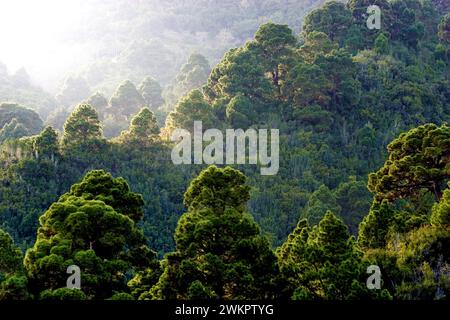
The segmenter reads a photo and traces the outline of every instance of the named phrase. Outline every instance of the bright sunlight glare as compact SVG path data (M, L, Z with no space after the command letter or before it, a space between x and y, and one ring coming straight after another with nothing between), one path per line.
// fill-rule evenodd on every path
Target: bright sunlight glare
M75 44L70 41L70 35L81 28L89 10L88 1L78 0L0 0L0 61L8 66L9 71L13 72L23 66L32 73L49 76L61 68L78 63L84 58L82 48L77 48Z

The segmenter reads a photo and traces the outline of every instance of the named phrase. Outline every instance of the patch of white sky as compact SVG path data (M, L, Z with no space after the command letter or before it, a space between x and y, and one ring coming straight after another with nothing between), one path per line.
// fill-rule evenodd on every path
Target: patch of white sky
M10 73L14 73L19 68L24 67L39 82L44 84L64 72L87 61L90 51L83 41L77 41L82 34L85 23L92 9L88 0L0 0L0 62L6 64Z

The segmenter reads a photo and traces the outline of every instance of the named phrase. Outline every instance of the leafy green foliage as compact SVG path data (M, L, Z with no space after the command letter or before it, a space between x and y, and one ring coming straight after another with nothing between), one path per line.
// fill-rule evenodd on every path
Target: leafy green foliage
M124 140L126 142L146 144L152 141L152 139L157 139L160 130L158 126L157 121L153 113L147 108L142 108L140 112L131 120L131 125L128 131L122 132L120 139Z
M377 172L369 176L369 187L372 192L376 192L379 199L383 198L390 199L406 197L416 194L423 188L428 190L434 194L437 201L442 197L442 189L443 185L450 177L449 170L450 162L448 156L448 151L450 147L450 128L446 125L439 127L433 124L428 124L414 129L406 133L401 134L399 138L390 143L388 147L389 155L389 160L385 163L384 167Z
M34 138L33 145L33 149L35 153L36 158L46 158L52 160L59 154L59 144L58 135L56 131L51 127L46 127L41 133Z
M106 110L106 109L109 105L109 103L105 96L101 93L100 92L96 92L88 98L84 103L93 106L99 115L101 117L105 114Z
M352 13L346 8L345 4L334 1L330 1L320 8L315 10L306 16L304 23L303 30L306 36L309 32L315 31L324 32L333 41L341 43L352 21Z
M407 300L420 299L435 300L446 299L450 291L449 281L450 277L448 271L450 265L448 245L450 240L448 228L438 228L426 226L408 233L402 245L402 249L398 254L397 262L402 270L406 270L407 278L402 281L397 280L398 284L396 291L399 298Z
M91 106L78 107L69 118L60 144L56 132L48 127L38 136L10 139L2 144L0 158L0 224L23 249L33 246L39 216L76 215L68 221L45 220L32 251L37 253L29 267L29 280L19 273L8 277L1 285L6 297L29 297L27 285L36 298L60 299L251 298L339 299L376 298L415 299L439 299L448 298L448 253L447 202L448 167L449 73L448 44L445 39L445 21L428 1L350 0L347 5L333 2L309 14L299 40L286 25L264 23L253 39L239 47L239 40L247 39L254 30L252 25L239 9L232 11L242 22L211 10L211 3L173 5L183 7L183 19L189 20L195 10L210 16L201 24L190 24L186 42L210 22L211 36L233 41L233 47L210 72L205 58L193 54L172 85L174 102L155 108L149 97L159 100L160 91L156 82L147 78L137 89L131 82L121 87L108 105L102 95L90 96ZM209 168L190 184L204 166L173 166L170 160L171 143L165 139L175 127L190 130L197 119L203 121L204 128L276 128L280 130L280 170L276 177L262 177L254 166L235 166L240 170ZM117 70L92 65L88 82L107 87L129 75L136 84L150 74L163 84L169 82L171 68L180 68L170 49L158 39L147 40L126 46L117 61ZM63 291L66 265L76 262L85 267L87 277L86 294ZM161 261L141 259L141 253L128 254L130 233L166 257ZM383 288L390 292L367 292L365 268L370 264L381 266ZM367 5L375 3L382 8L382 30L367 30ZM123 177L142 197L129 196L128 184L97 171L88 175L89 183L75 183L96 167ZM13 137L22 136L19 120L7 128ZM55 110L51 120L60 125L66 114ZM278 251L280 274L269 243L282 248ZM91 226L99 229L101 238L91 244ZM266 1L258 1L258 15L270 10ZM159 137L155 117L160 125L175 104ZM119 138L108 140L102 138L101 124L105 126L105 136ZM273 7L283 4L290 9L292 2L279 1ZM17 82L27 83L25 76L18 73ZM231 27L222 32L218 20ZM144 2L126 7L147 8ZM286 9L291 21L296 10ZM367 190L367 176L370 172L369 187L376 199ZM239 39L231 40L230 35L239 35ZM297 221L305 217L309 223Z
M317 226L310 228L305 220L301 220L294 231L289 236L286 242L277 251L281 271L288 283L287 292L293 299L308 300L337 300L362 299L377 296L366 288L363 280L365 276L365 265L362 261L362 255L356 248L354 238L348 234L347 227L329 210ZM385 298L390 297L386 291L382 291L379 296Z
M87 141L97 140L102 137L101 124L98 118L98 114L92 106L85 104L80 104L70 116L67 120L64 126L64 135L62 140L64 145L77 144L81 144Z
M394 209L389 204L386 199L381 203L374 203L367 216L364 218L359 227L359 233L358 242L362 247L379 248L385 247L387 242L387 237L389 230L390 224L395 213Z
M304 210L305 210L304 214L301 214L300 218L306 218L310 224L315 225L319 223L328 211L332 210L338 214L340 213L340 208L333 193L324 185L322 185L311 195L307 204Z
M82 181L72 187L70 192L62 196L40 218L40 226L36 243L27 253L25 259L25 264L30 282L30 289L44 299L54 298L65 299L68 293L64 290L54 291L64 287L66 278L66 270L68 266L75 264L82 270L83 292L89 298L108 298L115 292L127 291L126 272L143 269L154 259L154 253L147 248L142 231L135 225L141 218L143 201L141 196L130 191L128 184L121 178L115 179L103 171L92 171L86 175Z
M434 205L432 214L431 218L431 222L433 225L442 226L446 226L450 225L450 188L447 188L444 192L443 196L439 203L438 203Z
M29 132L22 123L19 123L14 117L14 119L3 127L0 132L0 141L3 142L20 138L28 135L30 133Z
M123 178L115 178L101 170L96 170L88 173L81 182L72 186L70 192L63 195L60 199L63 201L72 196L81 197L87 200L97 200L102 201L107 205L113 207L116 211L129 217L136 222L142 219L142 207L144 203L141 195L132 193L128 184Z
M32 83L30 77L25 69L21 68L13 74L9 74L5 65L0 62L0 104L3 102L12 102L8 104L17 104L26 106L37 112L42 119L46 119L53 109L55 109L57 104L55 99L41 88ZM0 123L0 127L4 126Z
M215 120L215 116L211 107L205 99L200 90L193 90L186 96L179 101L174 111L169 114L166 126L169 133L173 130L179 128L186 128L193 132L194 125L194 121L202 121L202 126L205 128L210 128L214 127Z
M43 123L38 114L32 110L28 109L17 104L5 103L0 103L0 143L1 143L7 140L20 138L26 136L37 134L42 130Z
M116 90L115 94L111 97L110 102L111 112L115 114L121 114L119 115L129 116L134 114L138 111L143 107L145 103L144 99L135 86L131 81L127 80L120 85Z
M10 236L2 230L0 228L0 300L26 300L30 298L27 286L28 282L27 278L24 274L23 262L23 255L21 250L15 246Z
M151 108L151 110L155 111L163 105L164 101L162 97L162 89L160 85L154 78L150 77L145 77L140 85L138 89L144 99L146 104Z
M73 301L86 300L86 295L81 290L65 288L58 288L60 289L52 290L47 290L43 291L40 295L40 300L59 301Z
M441 41L448 44L450 43L450 13L449 13L443 17L441 23L440 21L438 35Z
M269 22L288 24L297 34L305 14L318 5L322 4L325 0L312 0L302 1L282 0L278 1L266 0L231 1L225 2L188 0L181 2L162 2L155 0L130 4L128 1L120 0L113 4L103 0L94 0L89 4L93 14L84 24L85 28L77 30L85 36L77 38L77 42L89 46L93 41L99 49L95 56L90 56L89 62L80 66L80 72L88 81L91 88L110 94L122 79L129 79L136 84L149 74L156 79L162 86L175 85L172 81L192 54L202 54L209 62L216 64L230 48L239 47L251 38L261 24ZM167 111L172 111L179 97L175 101L170 98L172 90L167 90L166 101L170 101ZM208 74L203 74L202 82L207 79ZM108 35L115 34L114 40ZM134 17L129 19L123 17Z
M272 281L277 276L276 260L266 239L260 235L259 228L245 209L246 202L249 198L249 187L245 185L245 177L239 172L229 167L222 169L211 166L194 179L185 194L184 201L189 210L180 219L175 233L176 251L167 255L163 263L164 271L157 285L151 289L153 297L159 299L210 299L214 298L231 299L255 299L270 298L274 296Z
M15 246L12 239L7 233L0 229L0 277L18 272L22 269L22 253L20 249Z
M192 90L197 89L204 85L207 80L211 70L209 63L205 57L199 54L191 54L187 61L180 69L178 74L169 86L164 90L163 94L166 105L163 107L167 111L171 111L179 100L181 98Z

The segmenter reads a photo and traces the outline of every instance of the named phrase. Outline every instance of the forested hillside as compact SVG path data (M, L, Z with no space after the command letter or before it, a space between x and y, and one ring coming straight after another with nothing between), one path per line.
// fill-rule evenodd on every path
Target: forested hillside
M7 102L22 104L37 111L45 119L52 110L56 108L56 100L49 94L32 82L28 74L25 69L19 69L14 74L10 74L4 64L3 65L0 60L0 101L4 103Z
M164 93L160 83L169 82L156 74L172 75L152 68L177 65L160 44L150 43L158 48L165 61L140 48L123 57L138 61L110 96L92 90L110 76L92 83L76 77L67 81L57 98L63 109L55 110L42 131L42 122L36 114L18 105L0 105L0 140L0 260L0 299L262 299L275 298L308 300L387 299L448 299L450 295L450 126L450 14L444 15L432 2L415 0L375 1L382 11L381 29L368 29L366 9L373 2L366 0L351 0L346 3L330 1L305 16L301 31L288 27L299 24L295 1L275 1L268 17L276 21L265 23L256 18L235 18L233 5L224 10L225 3L197 2L171 6L171 12L201 12L201 20L186 32L196 35L207 27L223 36L222 30L211 27L222 19L208 19L213 9L223 13L224 24L241 40L246 39L255 23L260 27L245 44L229 49L218 63L196 54L189 57ZM170 155L174 144L168 139L175 129L193 130L193 121L202 121L204 128L280 129L280 168L276 176L261 176L258 166L240 165L221 168L203 165L173 165ZM83 270L87 283L79 292L65 288L67 266L75 264ZM378 265L383 276L382 290L369 290L365 284L367 266ZM142 33L157 22L138 16L122 17L142 21ZM266 12L269 1L257 8Z
M195 70L190 57L199 54L212 64L216 64L230 48L239 46L252 37L261 24L270 21L289 24L297 33L307 12L322 4L323 0L280 1L266 0L207 1L191 0L180 1L168 0L125 1L94 0L82 2L78 5L72 3L66 8L77 8L77 12L72 13L83 15L75 18L83 22L79 25L71 25L68 30L62 30L54 40L67 56L57 58L66 58L67 64L54 69L51 63L48 67L48 74L42 71L29 75L24 68L8 70L0 59L0 101L20 103L38 112L43 120L52 125L60 124L61 128L70 111L79 103L97 92L109 98L113 95L118 86L126 80L133 82L136 86L147 77L154 78L164 91L166 109L172 109L177 99L200 81L200 85L204 84L209 74L209 67L205 70ZM162 114L159 119L163 125L166 114ZM36 83L40 84L50 93L44 92ZM72 60L77 61L74 65L69 64ZM182 74L192 71L190 75Z
M112 1L97 0L89 2L88 6L94 8L86 19L86 23L78 34L77 41L86 44L95 43L95 61L85 67L81 74L93 89L103 91L110 95L119 82L126 78L136 83L149 74L165 86L175 77L179 69L192 53L199 53L215 64L230 48L242 45L246 40L251 38L261 24L270 21L287 24L299 32L302 20L307 12L321 4L324 0L285 0L279 1L267 0L219 1L211 0L203 1L193 0L181 1L165 0L135 1L131 3L124 0Z

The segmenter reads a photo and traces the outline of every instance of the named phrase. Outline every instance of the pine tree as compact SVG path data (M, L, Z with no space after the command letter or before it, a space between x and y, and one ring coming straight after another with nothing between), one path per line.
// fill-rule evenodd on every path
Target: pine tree
M19 272L23 269L22 264L22 253L20 249L15 246L9 234L0 229L0 280L5 276L13 274Z
M193 90L201 88L206 82L211 71L209 63L203 55L195 53L190 55L186 63L181 68L178 74L168 87L164 91L164 99L166 104L165 109L169 111L172 111L178 101L184 96Z
M421 189L425 189L432 193L437 201L441 200L444 183L450 179L449 167L450 137L450 127L444 124L440 127L433 124L426 124L402 134L388 145L389 158L381 169L375 173L370 174L368 187L370 191L375 192L377 200L386 199L391 201L400 198L406 198L413 195L418 195Z
M17 119L14 118L1 129L0 130L0 143L7 142L5 141L21 138L30 135L30 133L27 129L23 124L18 122Z
M142 270L151 265L155 258L155 253L148 249L144 235L137 225L142 216L142 197L130 191L128 184L121 178L115 179L110 175L102 171L94 171L87 174L81 182L73 186L70 192L60 197L40 218L40 227L35 245L26 252L25 263L32 292L42 298L63 297L70 299L74 297L63 289L66 285L66 269L72 265L77 265L81 271L81 289L85 298L104 299L109 298L116 292L128 292L126 274Z
M435 204L432 211L431 222L433 225L437 226L446 227L450 226L450 182L448 185L449 187L444 191L443 196L440 201L440 202Z
M342 221L329 211L323 218L318 225L310 229L305 220L301 221L285 243L277 252L281 271L284 278L288 283L287 292L293 299L308 300L340 300L374 298L389 298L388 293L384 290L378 293L374 293L367 289L365 281L365 265L362 259L362 254L356 249L354 238L348 234L347 228Z
M44 129L34 140L33 148L38 158L46 158L54 161L56 155L58 155L59 151L59 147L58 134L53 128L49 126Z
M242 94L254 102L259 101L263 101L268 98L273 92L273 86L271 82L265 75L266 69L264 66L264 62L258 51L251 43L246 46L228 51L221 62L213 69L208 80L208 84L204 88L206 97L209 103L219 102L218 99L227 99L227 101L238 94Z
M352 20L351 12L346 8L345 4L334 1L330 1L321 7L311 12L305 17L303 27L303 33L306 37L311 32L315 31L324 32L333 41L340 43L343 41L349 27L351 26Z
M0 229L0 301L5 300L26 300L30 298L27 287L28 283L27 278L25 275L23 265L23 255L21 250L15 246L9 234Z
M336 200L334 195L325 185L321 185L310 197L308 202L305 207L301 212L300 217L307 219L308 223L312 225L318 224L323 218L328 211L332 211L338 214L340 213L341 209Z
M175 129L186 129L192 132L194 127L194 121L202 121L202 126L204 129L213 128L216 119L212 108L205 99L202 92L199 90L193 90L186 96L179 101L174 111L169 114L166 123L166 131L170 132Z
M375 51L380 54L388 54L389 52L389 45L388 38L382 32L375 40Z
M146 103L152 111L155 111L163 105L164 101L162 97L162 89L159 83L152 77L148 76L142 81L138 88L138 89Z
M450 44L450 13L447 13L446 15L442 17L441 21L438 27L439 31L438 32L439 39L445 44Z
M43 126L43 122L39 116L36 112L32 110L15 103L0 103L0 129L15 119L19 125L20 123L26 131L28 135L32 135L37 134L42 130Z
M122 115L126 117L129 117L136 114L145 104L145 100L131 81L127 80L121 83L110 100L110 109L107 111L117 116Z
M282 25L271 23L268 23L261 25L255 35L254 45L259 50L265 64L268 72L270 72L273 84L277 88L279 96L281 93L281 85L283 81L285 72L283 72L284 67L288 62L286 58L287 57L291 56L294 47L297 41L293 34L291 29L286 25Z
M367 216L364 218L359 227L359 231L358 244L364 248L384 248L387 243L387 237L391 223L395 213L394 207L385 200L381 203L374 202Z
M87 143L94 140L98 140L102 138L102 133L101 124L98 118L98 114L92 106L85 104L81 104L75 109L66 121L64 128L64 133L62 142L64 146L75 145Z
M91 105L97 111L101 118L102 117L103 117L106 110L108 106L108 101L105 96L101 93L100 92L96 92L88 98L85 102L85 104Z
M132 119L130 127L128 131L122 132L120 139L124 142L135 142L147 144L158 137L160 130L157 123L156 119L154 115L150 109L146 108L142 108L140 112Z
M298 52L303 59L306 63L313 64L319 55L325 55L330 53L333 49L338 49L338 45L330 40L328 36L323 32L313 31L307 34L302 45L298 50Z
M110 206L119 213L127 216L136 222L142 219L144 202L142 196L139 194L132 192L128 183L122 178L113 178L112 175L102 170L93 170L85 175L81 182L72 185L69 192L61 196L60 200L63 202L68 198L73 197L81 197L87 200L96 200L104 202L106 205Z
M163 273L158 283L151 291L153 298L160 299L191 299L210 298L233 299L261 299L274 297L273 284L277 276L276 259L265 238L261 236L259 228L246 210L246 203L249 198L249 187L245 185L245 176L238 171L231 168L220 169L214 166L210 166L194 179L185 194L184 201L189 210L180 219L175 233L176 251L167 255L163 263Z

